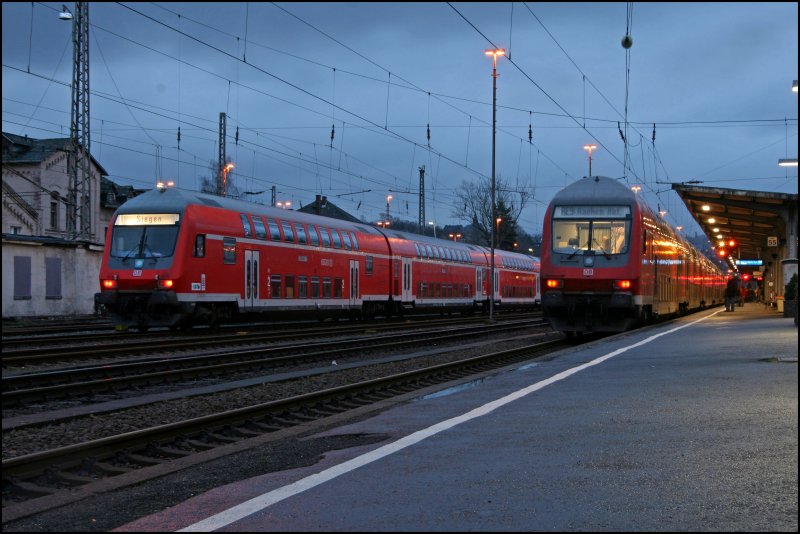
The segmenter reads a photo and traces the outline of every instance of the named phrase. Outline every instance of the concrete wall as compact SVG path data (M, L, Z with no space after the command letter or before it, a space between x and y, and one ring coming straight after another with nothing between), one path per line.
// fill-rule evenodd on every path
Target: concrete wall
M99 269L102 257L102 246L84 243L62 242L56 244L18 240L14 236L4 235L2 245L2 318L42 316L68 316L94 313L94 294L99 291ZM15 298L15 257L30 257L31 272L30 297L25 299ZM61 298L46 297L46 258L61 258Z

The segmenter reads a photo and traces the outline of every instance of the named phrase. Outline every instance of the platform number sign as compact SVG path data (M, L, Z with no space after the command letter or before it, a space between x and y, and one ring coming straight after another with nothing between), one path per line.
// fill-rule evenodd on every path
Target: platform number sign
M777 247L778 245L778 237L776 236L774 237L768 237L767 240L767 246L770 247Z

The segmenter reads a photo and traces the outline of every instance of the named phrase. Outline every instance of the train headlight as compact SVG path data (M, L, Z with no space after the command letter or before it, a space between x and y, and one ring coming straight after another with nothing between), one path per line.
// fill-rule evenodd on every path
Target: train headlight
M102 287L105 289L116 289L117 287L117 280L111 279L105 279L100 283L102 283Z
M563 287L563 280L557 279L550 279L546 280L546 287L549 289L559 289Z
M174 286L174 281L170 279L161 279L157 281L159 290L160 289L170 289Z
M632 288L632 281L630 280L614 280L613 287L617 290L628 290Z

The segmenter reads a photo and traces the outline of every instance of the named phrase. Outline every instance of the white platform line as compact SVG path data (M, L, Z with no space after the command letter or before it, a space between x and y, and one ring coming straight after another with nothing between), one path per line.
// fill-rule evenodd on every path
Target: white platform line
M464 414L441 422L402 438L394 442L288 485L268 492L179 530L179 532L207 532L222 528L272 505L385 457L462 423L488 414L505 405L584 370L604 362L629 350L649 343L662 336L670 334L714 316L721 310L702 318L649 337L631 345L621 348L583 364L569 369L474 409Z

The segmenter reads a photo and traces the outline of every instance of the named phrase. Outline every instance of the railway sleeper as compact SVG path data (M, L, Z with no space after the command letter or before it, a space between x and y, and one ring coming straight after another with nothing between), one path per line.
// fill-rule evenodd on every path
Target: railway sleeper
M193 439L185 439L185 443L192 447L193 447L197 450L204 451L209 450L215 448L215 446L207 442L198 441Z
M67 471L59 470L53 471L53 476L57 478L61 483L70 486L80 486L97 481L97 477L82 475Z
M217 431L209 433L211 437L219 442L226 444L236 443L243 438L239 436L234 437L223 434L221 434Z
M114 476L126 473L132 471L133 469L125 467L115 466L109 463L92 459L88 459L84 461L82 468L89 472L96 472L99 474L106 476Z
M154 466L163 463L161 459L144 456L140 454L128 452L124 452L123 457L130 463L137 464L141 466Z
M32 482L19 480L15 478L10 478L5 481L3 490L4 496L9 495L13 495L32 498L46 496L56 493L58 489L53 487L43 486Z
M191 451L176 449L169 446L150 444L146 450L148 455L151 455L155 457L164 457L172 459L181 458L193 454Z
M262 433L260 434L274 432L282 429L284 427L277 425L273 425L267 424L260 422L250 420L246 422L245 427L246 428L252 431Z

